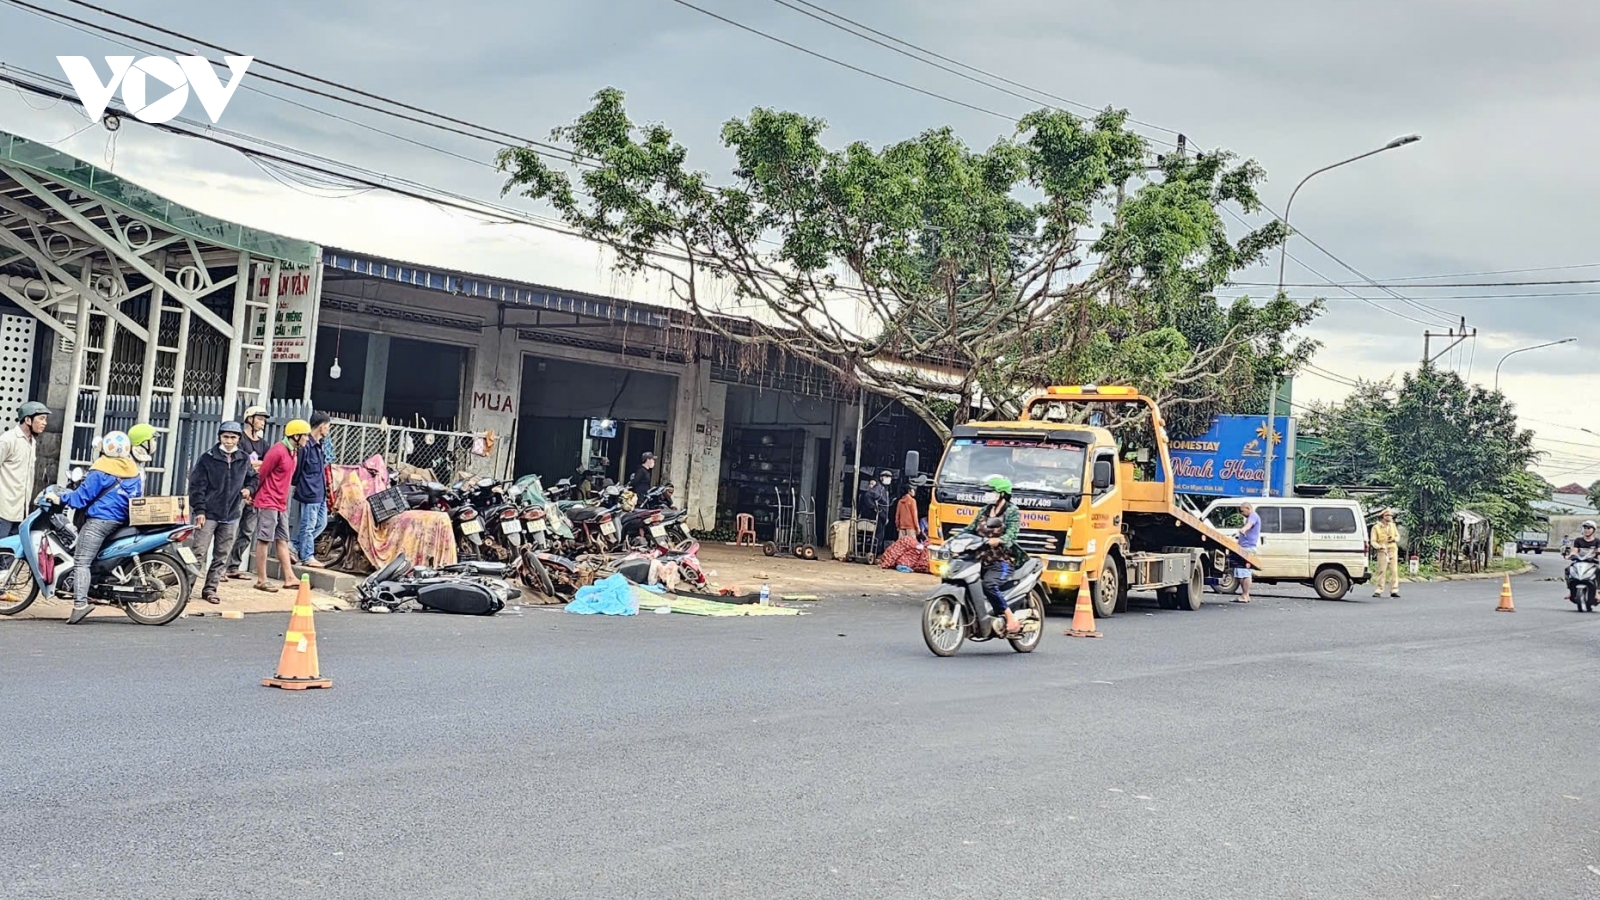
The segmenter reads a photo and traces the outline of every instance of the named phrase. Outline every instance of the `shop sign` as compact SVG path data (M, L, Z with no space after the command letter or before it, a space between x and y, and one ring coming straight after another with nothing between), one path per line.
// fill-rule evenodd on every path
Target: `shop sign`
M1268 430L1265 416L1219 416L1208 431L1196 437L1170 443L1169 450L1174 474L1175 490L1179 493L1234 497L1261 496L1265 469L1265 445L1270 439L1273 449L1273 494L1284 497L1287 466L1284 462L1284 438L1289 432L1288 417L1276 417L1274 429Z
M277 301L273 311L274 333L272 344L272 359L274 363L309 363L315 332L315 310L318 291L316 274L313 269L280 271ZM270 267L259 268L251 286L252 299L256 302L266 303L272 296ZM255 341L260 342L264 336L264 323L258 323L255 330Z
M507 392L479 391L474 391L472 397L472 409L476 411L485 411L497 413L515 413L513 394Z

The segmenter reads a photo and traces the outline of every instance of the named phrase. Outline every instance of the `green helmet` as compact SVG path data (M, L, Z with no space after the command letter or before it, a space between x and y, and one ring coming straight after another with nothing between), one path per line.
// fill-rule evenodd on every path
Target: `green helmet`
M21 405L18 411L18 420L24 420L39 415L50 415L50 410L44 404L37 401L29 401Z
M135 447L146 443L155 437L156 431L154 427L145 423L137 423L127 433L130 441Z
M999 475L991 475L986 482L987 486L998 493L1008 495L1012 493L1013 489L1012 482L1006 477Z

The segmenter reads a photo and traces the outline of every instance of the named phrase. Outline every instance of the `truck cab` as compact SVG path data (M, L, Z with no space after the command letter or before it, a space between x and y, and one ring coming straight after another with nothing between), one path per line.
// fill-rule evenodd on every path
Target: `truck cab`
M1087 588L1097 617L1126 609L1128 590L1154 590L1163 608L1198 609L1205 582L1226 572L1230 552L1252 565L1252 559L1230 538L1176 504L1165 427L1155 402L1127 386L1055 386L1028 400L1018 421L971 423L957 426L936 472L929 514L930 538L937 544L967 526L983 509L987 477L1001 474L1013 482L1013 501L1023 515L1019 546L1046 563L1045 583L1059 600L1072 603Z

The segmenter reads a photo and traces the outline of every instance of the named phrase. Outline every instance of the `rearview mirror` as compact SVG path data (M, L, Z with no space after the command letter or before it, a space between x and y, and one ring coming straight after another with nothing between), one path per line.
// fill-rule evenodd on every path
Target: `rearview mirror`
M920 456L919 451L911 450L906 453L904 465L904 477L909 480L917 477L920 473Z
M1098 459L1094 464L1092 482L1094 491L1102 491L1110 487L1113 482L1113 465L1110 460Z

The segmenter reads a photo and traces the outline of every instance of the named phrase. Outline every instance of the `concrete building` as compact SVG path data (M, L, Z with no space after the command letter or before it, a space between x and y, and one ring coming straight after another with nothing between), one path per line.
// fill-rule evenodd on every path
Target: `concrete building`
M939 446L926 426L897 405L869 396L863 415L858 394L819 368L761 346L738 346L699 327L683 311L328 248L265 233L188 210L70 156L0 133L0 411L40 395L58 414L51 427L64 436L46 445L51 474L90 460L94 436L144 420L160 428L162 444L151 490L179 488L189 459L209 445L214 424L257 402L302 403L352 421L404 423L421 442L494 434L493 469L501 477L537 472L550 483L593 464L624 481L647 450L658 456L657 479L672 481L697 530L730 523L735 512L752 513L764 538L770 534L778 503L814 509L815 543L851 500L847 486L858 424L863 424L862 469L898 468L906 449L921 449L930 466ZM368 452L352 441L335 448L343 457Z

